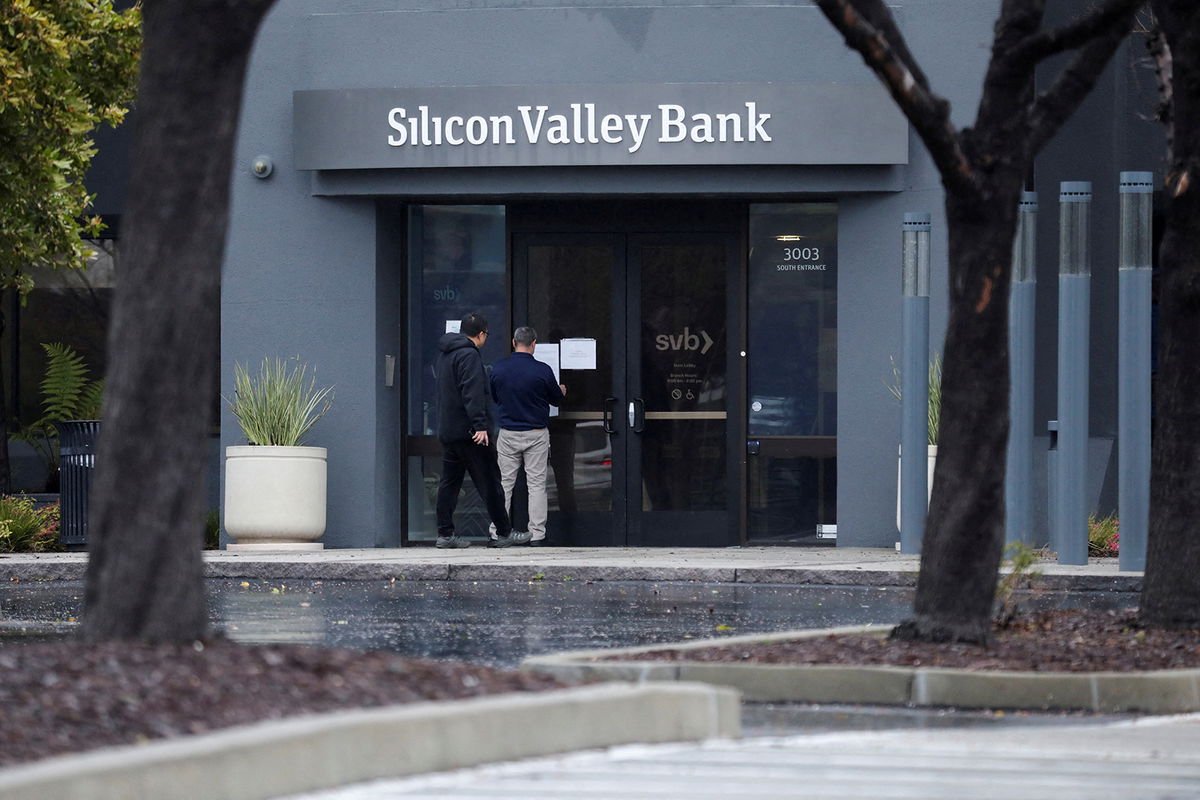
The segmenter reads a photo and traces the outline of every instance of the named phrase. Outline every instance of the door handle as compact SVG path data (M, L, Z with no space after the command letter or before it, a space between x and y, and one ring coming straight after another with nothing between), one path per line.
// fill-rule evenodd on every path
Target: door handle
M614 405L617 401L616 397L605 398L602 414L602 422L603 430L608 434L615 434L616 430L613 424L613 409Z
M644 408L644 401L640 398L635 398L629 405L629 424L634 433L642 433L644 430L645 417Z
M635 428L636 420L635 405L634 401L631 401L628 406L628 427Z

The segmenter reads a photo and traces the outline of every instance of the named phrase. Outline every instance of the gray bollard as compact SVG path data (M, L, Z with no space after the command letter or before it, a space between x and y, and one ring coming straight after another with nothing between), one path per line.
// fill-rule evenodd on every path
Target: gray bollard
M1056 543L1059 563L1078 565L1087 563L1088 551L1087 459L1089 426L1088 388L1089 372L1090 282L1090 224L1091 182L1062 182L1060 189L1059 312L1058 349L1058 489L1057 530Z
M1152 201L1153 172L1121 172L1120 179L1119 341L1119 394L1118 398L1120 570L1144 571L1148 531L1150 470L1151 378Z
M1014 241L1009 326L1010 370L1010 427L1007 455L1005 493L1006 519L1006 543L1021 542L1028 545L1034 545L1033 502L1034 378L1036 278L1036 219L1038 208L1036 192L1023 192L1019 207L1018 226Z
M1046 471L1047 479L1046 486L1047 506L1046 521L1049 534L1049 547L1055 553L1059 552L1057 521L1057 511L1061 504L1061 499L1058 492L1058 433L1059 429L1057 420L1049 420L1047 424L1048 442L1048 447L1046 459Z
M901 552L907 554L920 554L928 505L927 445L929 433L928 429L929 291L931 217L928 213L905 213L902 229L902 350L901 396L902 404L901 437Z

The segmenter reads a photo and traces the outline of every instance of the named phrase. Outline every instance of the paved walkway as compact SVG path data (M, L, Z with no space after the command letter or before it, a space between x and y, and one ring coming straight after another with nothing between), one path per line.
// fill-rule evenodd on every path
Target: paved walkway
M303 796L304 800L407 800L436 797L443 800L536 798L540 800L637 800L743 798L863 799L963 800L1020 798L1024 800L1130 800L1200 798L1200 714L1108 724L1053 727L831 734L695 744L623 747L355 786Z

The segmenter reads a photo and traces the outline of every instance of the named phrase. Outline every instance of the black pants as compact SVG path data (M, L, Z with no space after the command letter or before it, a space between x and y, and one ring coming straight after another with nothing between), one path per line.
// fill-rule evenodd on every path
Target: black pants
M453 516L465 474L469 474L478 492L486 504L491 521L496 527L498 536L508 536L511 531L510 520L506 511L494 440L489 437L489 443L486 447L469 440L442 443L443 453L442 474L437 493L436 509L438 537L455 536Z

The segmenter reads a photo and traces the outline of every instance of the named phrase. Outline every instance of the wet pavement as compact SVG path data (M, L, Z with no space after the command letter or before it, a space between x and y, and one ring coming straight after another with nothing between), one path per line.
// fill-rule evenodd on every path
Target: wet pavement
M271 642L388 650L416 657L465 660L501 667L516 667L525 656L568 650L638 645L759 632L853 624L898 622L911 608L912 590L886 587L575 580L484 581L322 580L209 579L210 613L215 628L235 640L251 643ZM75 628L82 608L83 584L77 580L0 584L0 633L64 634ZM1086 605L1105 609L1134 604L1137 596L1123 592L1052 592L1025 598L1032 605Z
M213 586L214 619L234 639L251 642L285 641L392 650L413 656L467 660L502 667L515 667L525 656L566 650L643 644L802 627L871 622L889 623L899 620L911 605L910 591L867 587L809 587L689 583L546 581L512 582L218 582Z
M912 589L891 587L687 582L554 580L502 581L329 580L273 579L208 579L210 614L214 629L245 643L283 643L387 650L414 657L465 660L500 667L514 668L527 656L568 650L641 645L760 632L854 624L899 622L911 609ZM778 703L744 703L743 732L749 738L843 731L998 727L1108 722L1122 716ZM84 593L82 580L9 582L0 585L0 643L66 635L77 629ZM1030 607L1087 605L1098 609L1135 605L1136 593L1116 591L1051 592L1018 595Z
M624 646L804 627L898 621L911 605L911 590L874 587L834 587L672 582L541 581L357 581L232 579L207 581L211 616L215 629L238 641L253 643L287 643L388 650L409 656L472 661L500 667L516 667L525 656L574 649ZM34 634L67 633L75 627L82 610L83 583L77 581L11 583L0 587L0 619L9 634L22 629Z

